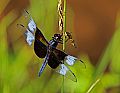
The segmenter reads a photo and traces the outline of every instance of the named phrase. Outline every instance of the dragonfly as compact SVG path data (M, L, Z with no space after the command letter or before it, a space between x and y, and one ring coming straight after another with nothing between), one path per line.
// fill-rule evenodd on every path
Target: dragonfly
M25 26L21 24L17 24L17 25L22 27L25 28L26 32L25 31L26 41L30 47L31 46L34 45L34 51L36 55L40 58L44 58L44 60L38 74L39 78L46 67L47 65L47 64L58 73L61 75L62 75L70 79L75 82L77 82L77 79L74 73L70 70L68 66L73 66L76 62L80 62L81 63L86 67L83 61L78 59L79 58L70 55L58 49L57 50L58 43L63 44L63 38L62 40L63 35L61 34L54 34L54 35L50 41L47 40L44 36L41 31L37 26L35 22L29 13L26 11L27 16L29 16L29 21L27 25L27 27L25 27ZM70 33L68 33L68 37L65 42L66 42L70 39L71 39Z

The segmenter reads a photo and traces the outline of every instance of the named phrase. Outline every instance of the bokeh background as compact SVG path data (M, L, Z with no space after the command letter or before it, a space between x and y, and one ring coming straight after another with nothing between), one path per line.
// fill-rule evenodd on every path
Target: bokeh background
M65 78L64 87L64 93L86 93L93 83L98 79L101 79L95 86L90 93L120 93L120 0L67 0L67 11L66 9L67 17L66 15L67 21L67 31L72 32L75 41L78 48L74 48L69 41L66 46L66 52L70 54L78 57L86 63L86 69L81 69L78 64L76 67L71 68L77 77L78 81L77 83ZM57 6L58 0L0 0L0 93L61 93L62 89L60 88L63 86L62 81L62 76L59 75L53 72L48 65L40 78L37 76L40 65L41 66L43 59L39 59L35 54L33 50L33 47L29 47L26 43L24 35L24 31L21 31L15 24L20 23L26 25L26 20L23 15L24 15L24 9L28 10L37 24L38 28L40 28L47 39L50 40L54 33L58 33L58 19Z

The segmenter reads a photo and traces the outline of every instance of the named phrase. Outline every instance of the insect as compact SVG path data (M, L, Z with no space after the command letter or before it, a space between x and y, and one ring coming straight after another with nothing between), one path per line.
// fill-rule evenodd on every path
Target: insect
M34 21L28 12L26 10L26 12L30 17L30 19L28 23L28 27L27 28L23 25L21 24L17 24L19 25L24 28L25 28L26 32L25 31L26 39L27 43L31 46L33 43L34 45L34 51L36 55L40 58L44 58L44 61L39 71L38 76L42 76L41 75L47 64L58 73L67 77L72 80L76 82L77 80L77 79L73 72L69 69L67 65L72 66L77 62L77 61L82 63L83 65L84 63L84 62L78 59L77 58L67 54L67 53L64 52L56 48L59 43L62 44L63 40L62 38L62 34L54 34L54 35L50 41L48 42L47 40L42 33L38 28L35 23ZM66 42L70 39L71 39L68 33L68 40L67 38Z

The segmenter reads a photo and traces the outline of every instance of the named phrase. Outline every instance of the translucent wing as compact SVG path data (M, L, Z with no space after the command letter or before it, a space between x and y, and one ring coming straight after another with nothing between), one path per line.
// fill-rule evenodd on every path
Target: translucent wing
M68 67L63 64L63 59L66 57L64 56L68 56L63 52L59 50L55 49L50 53L50 56L48 60L48 65L56 71L54 72L60 73L58 74L63 75L68 78L71 79L71 80L76 82L77 80L76 76L74 74ZM57 52L56 54L55 52L56 50ZM57 57L56 55L57 54Z
M36 25L35 21L33 19L30 14L26 11L25 10L26 14L26 17L30 18L28 19L28 21L29 19L28 24L26 28L25 26L21 24L17 24L17 25L22 27L26 30L25 35L26 35L26 39L27 43L31 46L36 38L37 39L39 40L46 45L48 45L48 41L47 41L42 33L38 28Z
M36 24L32 17L31 16L28 11L25 10L25 18L28 18L29 22L28 20L28 25L27 26L29 27L27 27L33 34L35 32L36 28Z
M46 45L48 44L48 42L40 30L39 30L34 21L30 14L26 11L27 16L31 18L30 19L28 23L28 28L33 34L35 31L35 39L38 39L39 40Z
M26 16L25 14L25 19L27 17L29 21L28 22L27 27L23 26L25 25L19 24L17 25L25 29L26 30L25 34L26 38L26 43L27 41L28 45L31 45L29 46L33 45L34 42L34 50L36 54L39 58L44 58L46 56L47 52L48 41L47 41L42 33L38 28L36 25L35 21L33 19L30 14L26 11L25 10Z
M64 60L65 63L70 66L75 66L73 65L77 64L83 68L87 68L86 67L85 63L81 60L80 60L77 58L73 56L69 55L67 55Z
M36 25L32 17L31 17L28 23L28 29L32 32L34 33L36 29Z
M17 26L22 27L24 29L25 29L26 32L24 33L26 38L26 41L30 47L32 45L35 39L35 37L33 33L23 25L21 24L17 24Z
M35 32L34 38L35 38L34 46L34 50L36 54L39 58L44 58L46 56L47 52L47 50L48 42L42 33L38 28L37 26L36 28L36 25L34 21L28 12L27 11L25 12L29 15L27 16L30 16L30 19L28 24L28 28L32 34L33 33ZM28 37L28 36L27 35L27 37Z
M24 29L26 29L25 36L26 34L26 39L27 43L31 46L33 43L35 39L34 32L35 32L37 27L36 28L36 24L33 19L27 11L26 10L26 14L29 14L27 16L31 17L30 18L28 23L28 27Z
M63 64L61 64L57 67L56 72L59 73L59 74L64 76L69 79L70 79L75 82L77 82L77 79L75 75L68 67Z
M25 31L26 39L27 43L31 46L32 44L35 39L34 35L27 29L26 33Z
M57 49L54 49L53 52L58 59L65 62L63 63L66 64L70 66L75 66L73 65L77 64L83 68L87 68L86 67L85 63L81 60L80 60L77 58L73 56L69 55L62 51Z

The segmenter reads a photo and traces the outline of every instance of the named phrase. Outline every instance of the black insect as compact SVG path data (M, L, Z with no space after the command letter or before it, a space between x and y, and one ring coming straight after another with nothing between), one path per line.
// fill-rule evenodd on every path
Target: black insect
M54 35L50 41L48 42L44 36L41 32L36 25L34 21L28 12L26 13L29 14L30 19L28 23L28 28L26 28L21 24L17 24L19 25L26 29L25 36L26 34L26 40L29 45L33 45L31 44L34 43L34 51L36 55L40 58L44 58L44 61L41 67L38 75L40 76L43 71L45 68L47 64L53 69L60 74L65 76L69 78L74 81L77 81L77 79L73 72L65 65L67 65L71 66L75 64L77 60L79 62L80 62L84 64L83 61L80 60L75 57L72 56L67 54L64 52L56 48L58 44L63 42L62 35L60 34L54 34ZM65 41L69 41L67 40L71 39L68 33L68 39Z

